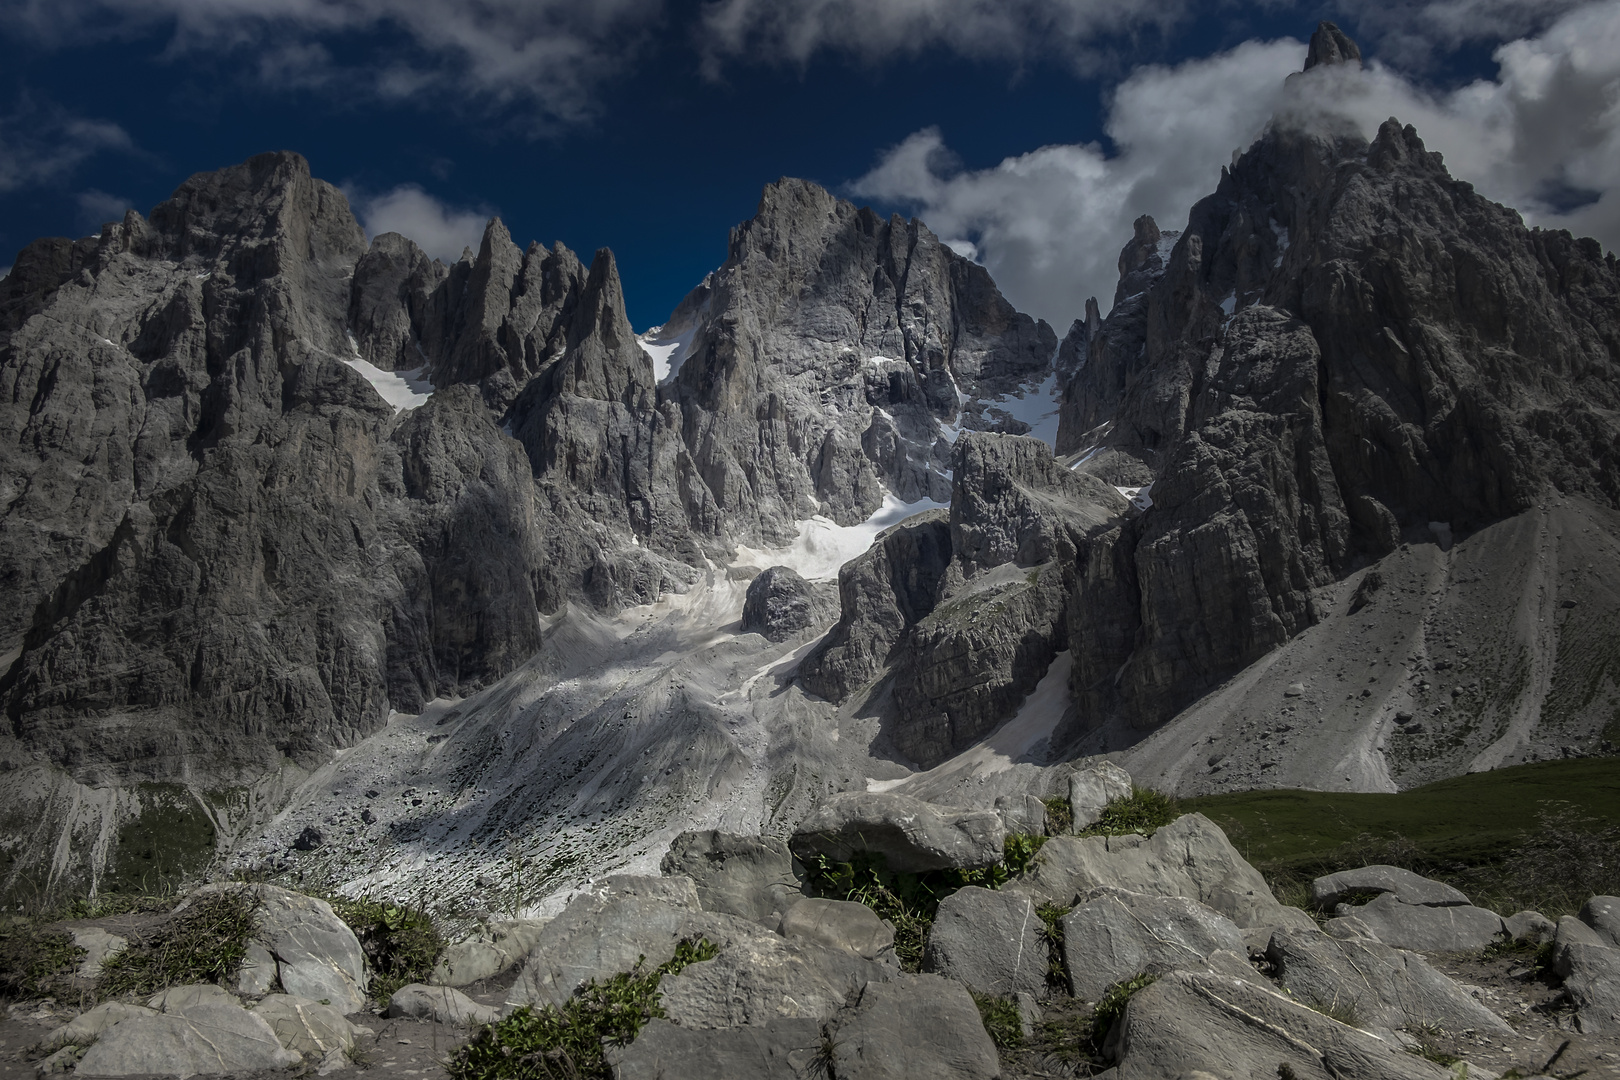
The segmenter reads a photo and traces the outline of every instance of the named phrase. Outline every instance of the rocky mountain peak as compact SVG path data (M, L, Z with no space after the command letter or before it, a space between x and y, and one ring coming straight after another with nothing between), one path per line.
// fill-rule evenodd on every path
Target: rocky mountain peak
M1304 70L1308 71L1320 65L1347 64L1361 65L1362 55L1360 47L1333 22L1324 20L1320 22L1310 39Z

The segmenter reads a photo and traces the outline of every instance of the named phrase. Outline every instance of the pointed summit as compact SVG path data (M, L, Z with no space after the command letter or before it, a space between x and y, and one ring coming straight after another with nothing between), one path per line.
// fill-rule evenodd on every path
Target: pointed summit
M1354 62L1359 66L1362 56L1359 46L1334 23L1326 20L1320 22L1310 41L1304 70L1308 71L1317 66Z

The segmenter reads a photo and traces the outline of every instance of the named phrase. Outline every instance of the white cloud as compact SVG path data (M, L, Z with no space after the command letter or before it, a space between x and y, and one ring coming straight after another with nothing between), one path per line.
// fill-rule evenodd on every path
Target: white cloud
M970 241L1004 293L1020 308L1046 319L1061 331L1082 311L1086 296L1097 296L1106 311L1117 280L1117 255L1138 215L1152 213L1163 228L1180 228L1192 203L1212 190L1234 149L1252 142L1283 98L1284 77L1302 66L1306 48L1296 40L1246 43L1231 51L1172 67L1141 67L1116 89L1105 129L1117 148L1111 157L1097 144L1047 146L981 171L951 173L950 156L937 129L921 130L887 153L876 168L851 185L855 196L916 207L929 226L951 242Z
M624 65L662 10L662 0L393 0L27 0L9 16L50 44L73 44L86 35L108 35L165 24L173 27L171 55L241 51L254 61L248 66L268 85L286 87L333 85L394 97L446 89L502 101L525 99L538 107L537 123L578 121L590 113L592 89ZM405 40L379 44L376 52L345 69L326 46L342 37L347 52L355 51L355 34L377 31Z
M358 217L370 237L387 232L396 232L414 241L430 256L449 263L459 258L466 247L478 249L490 213L450 208L415 185L407 184L378 195L367 195L351 191L347 192Z
M936 128L919 132L885 154L878 166L851 186L857 196L914 208L943 238L971 242L1008 297L1021 308L1064 328L1093 294L1107 307L1117 278L1114 262L1136 216L1150 212L1163 228L1181 228L1192 203L1213 190L1222 165L1253 140L1276 109L1328 112L1350 118L1368 138L1391 115L1415 126L1430 149L1442 152L1453 175L1472 183L1486 196L1518 208L1530 223L1595 236L1611 249L1620 247L1620 0L1605 0L1569 10L1539 33L1497 48L1498 75L1448 92L1433 92L1376 61L1363 69L1330 66L1284 82L1302 64L1304 49L1298 42L1247 43L1229 52L1176 66L1140 68L1117 89L1105 127L1117 150L1111 157L1095 144L1047 146L981 171L953 172L949 152Z
M129 135L118 124L73 116L57 108L36 106L26 101L18 111L0 119L0 193L46 184L62 179L93 155L105 151L133 151L135 147Z
M89 189L74 196L79 209L81 226L90 230L98 230L101 225L107 222L122 220L126 211L133 206L131 200L95 189Z
M716 0L703 10L701 39L708 74L717 74L724 59L787 61L801 66L822 50L851 53L867 61L942 46L968 58L1019 59L1060 51L1084 69L1098 58L1090 45L1095 39L1152 25L1168 27L1187 13L1188 0Z

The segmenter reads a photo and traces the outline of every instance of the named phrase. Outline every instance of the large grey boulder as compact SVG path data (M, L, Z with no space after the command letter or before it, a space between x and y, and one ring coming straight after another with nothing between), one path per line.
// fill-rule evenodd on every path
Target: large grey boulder
M452 987L417 984L409 984L402 987L391 996L385 1015L389 1017L410 1017L426 1019L449 1025L467 1027L493 1022L500 1017L500 1010L492 1006L481 1005Z
M338 1007L291 995L276 995L266 996L250 1010L264 1019L284 1047L305 1056L309 1060L319 1061L334 1052L346 1052L354 1046L355 1030Z
M820 1020L809 1017L773 1018L761 1024L735 1028L685 1028L665 1019L652 1019L626 1048L610 1047L605 1054L617 1080L708 1080L720 1077L750 1078L754 1080L799 1080L812 1075L823 1046Z
M1086 1000L1099 1000L1110 985L1145 971L1156 973L1181 968L1202 969L1209 954L1221 950L1238 955L1247 951L1242 933L1236 925L1217 912L1185 897L1150 896L1109 887L1097 890L1062 918L1064 937L1063 949L1072 994Z
M805 895L804 872L784 841L774 837L736 835L713 830L683 832L675 838L659 867L666 876L684 875L692 879L702 909L761 921L782 914Z
M1027 896L970 886L949 895L940 905L930 932L923 960L924 970L957 980L974 992L999 996L1024 994L1045 997L1048 951L1041 920Z
M1406 869L1384 865L1371 865L1355 869L1342 871L1316 878L1311 885L1312 903L1320 909L1330 909L1348 896L1357 893L1388 893L1403 904L1437 906L1464 906L1471 903L1466 895L1449 885L1423 877Z
M184 1077L284 1068L301 1062L301 1054L285 1048L263 1016L232 1003L209 1000L196 1003L180 1011L129 1016L105 1029L79 1062L76 1075L87 1077L110 1077L155 1074Z
M1367 904L1359 906L1341 905L1339 910L1360 920L1381 941L1393 947L1426 952L1458 952L1480 949L1507 933L1503 919L1493 912L1468 905L1454 906L1431 906L1403 903L1391 892L1384 892Z
M68 1046L87 1047L112 1025L133 1017L155 1015L156 1010L141 1006L115 1001L109 1001L96 1006L63 1025L52 1030L40 1041L39 1046L42 1051L53 1052Z
M1504 919L1504 927L1512 940L1539 944L1544 941L1550 940L1555 936L1557 924L1538 912L1525 910Z
M429 980L432 985L466 986L497 975L521 962L533 946L549 919L516 919L492 922L480 928L473 936L447 946L437 962Z
M1133 789L1132 779L1125 770L1111 762L1104 761L1075 772L1069 777L1069 801L1073 817L1072 829L1077 832L1096 823L1109 802L1130 797Z
M346 1013L358 1012L365 1004L367 979L364 954L354 933L323 900L267 885L253 886L261 905L256 914L255 939L275 957L280 985L289 994L317 1001L326 999Z
M631 971L640 959L648 970L671 959L681 941L706 938L719 947L770 933L756 923L730 915L702 912L690 879L613 876L571 900L565 910L543 927L506 999L510 1005L562 1005L581 985L591 980L603 981L618 973Z
M1139 1077L1155 1080L1190 1080L1195 1077L1270 1078L1286 1075L1302 1080L1451 1080L1452 1072L1406 1052L1400 1045L1338 1022L1255 981L1212 972L1171 972L1133 995L1105 1045L1117 1062L1120 1080Z
M773 642L779 643L806 629L829 620L837 614L836 607L812 584L788 566L773 566L763 571L750 583L746 593L740 628L745 632L756 632Z
M969 992L958 982L932 975L902 976L888 983L868 982L850 1008L842 1011L828 1028L833 1044L832 1073L841 1080L898 1080L906 1078L937 1080L991 1080L1000 1075L999 1059Z
M1577 917L1584 923L1592 928L1608 945L1620 947L1620 897L1601 895L1593 895L1581 908Z
M845 949L791 940L767 933L732 941L713 960L688 965L678 974L666 977L660 984L661 1003L668 1018L688 1028L723 1027L764 1023L774 1018L795 1016L828 1019L867 983L884 981L900 976L895 965L867 960Z
M1571 941L1556 947L1554 969L1563 978L1563 986L1577 1012L1576 1020L1580 1030L1587 1034L1612 1034L1620 1031L1620 949L1604 944Z
M1189 897L1219 912L1241 927L1290 925L1298 918L1275 899L1261 874L1238 854L1219 827L1201 814L1186 814L1148 838L1136 834L1108 837L1053 837L1040 849L1023 876L1009 885L1007 889L1031 896L1037 903L1050 902L1067 907L1095 889L1108 886L1151 895Z
M993 801L993 807L1000 816L1006 833L1039 836L1045 836L1048 830L1048 809L1041 798L1027 793L997 795Z
M1274 933L1266 951L1278 982L1298 999L1307 1003L1353 1010L1362 1024L1394 1028L1432 1023L1452 1032L1467 1028L1505 1035L1513 1031L1503 1021L1420 956L1364 937L1336 938L1318 931L1280 930Z
M1003 860L1003 825L995 811L939 807L901 794L854 792L835 795L802 819L789 845L802 860L822 855L836 862L848 861L857 852L866 851L885 856L890 871L917 872L948 868L975 869L992 865Z
M806 898L791 906L781 920L780 931L784 937L847 951L867 959L877 959L884 955L893 956L894 929L879 918L871 908L858 903L820 898Z
M179 1013L201 1004L238 1005L239 1001L236 996L218 985L210 983L199 983L171 987L149 998L146 1004L149 1008L166 1013Z
M76 973L79 978L92 979L98 977L105 960L128 948L127 939L110 933L101 927L86 927L69 929L75 946L84 950L86 954L82 959Z

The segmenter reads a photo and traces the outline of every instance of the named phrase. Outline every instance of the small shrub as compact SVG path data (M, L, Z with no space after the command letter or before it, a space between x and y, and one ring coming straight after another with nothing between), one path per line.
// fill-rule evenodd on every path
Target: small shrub
M1069 984L1068 974L1064 957L1064 931L1061 919L1072 909L1047 902L1035 910L1044 925L1041 934L1047 945L1049 958L1046 974L1047 985L1055 989L1067 991Z
M76 946L71 935L64 932L37 932L33 920L17 919L0 929L0 999L9 999L60 996L70 991L73 973L86 951Z
M1042 800L1047 809L1048 829L1054 835L1068 834L1072 830L1073 820L1072 806L1066 796L1055 796Z
M103 1001L128 994L147 996L173 986L204 982L223 982L235 976L245 955L259 901L250 888L235 888L197 895L186 909L171 918L147 938L132 940L129 947L104 961L96 989Z
M1021 1045L1023 1041L1022 1022L1017 1003L1007 998L973 993L973 998L978 1008L985 1030L998 1050L1007 1050Z
M405 904L390 904L365 898L352 900L339 897L330 899L334 912L354 931L373 971L371 991L375 999L385 1003L400 986L416 982L427 982L444 946L444 941L430 916L421 908Z
M1178 818L1181 812L1175 800L1155 790L1146 788L1134 788L1130 796L1108 802L1097 822L1081 831L1078 835L1085 836L1139 833L1150 836L1159 828L1169 824Z
M1431 1025L1408 1025L1405 1030L1417 1038L1416 1046L1407 1047L1408 1052L1444 1067L1448 1067L1458 1063L1464 1059L1439 1049L1434 1040L1440 1035L1439 1029Z
M1330 1001L1313 994L1305 1004L1313 1010L1349 1027L1360 1027L1361 1019L1353 1001L1342 1001L1336 996Z
M649 1019L664 1016L658 992L662 976L677 973L688 965L718 956L719 948L705 939L680 942L674 958L650 972L643 971L641 959L632 971L615 975L602 985L592 980L559 1008L549 1004L537 1009L525 1005L497 1023L486 1025L450 1061L446 1068L453 1080L581 1080L610 1077L603 1051L605 1042L622 1046L632 1041Z
M1045 843L1048 837L1029 834L1008 834L1004 840L1004 865L1009 875L1022 874Z
M1157 980L1157 976L1144 972L1111 985L1093 1010L1091 1039L1093 1047L1100 1052L1113 1026L1123 1014L1131 997Z

